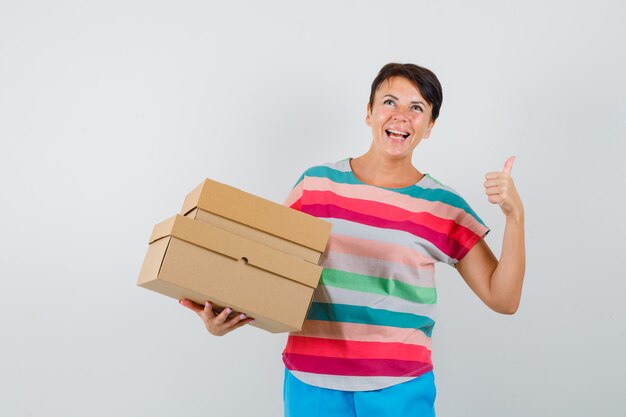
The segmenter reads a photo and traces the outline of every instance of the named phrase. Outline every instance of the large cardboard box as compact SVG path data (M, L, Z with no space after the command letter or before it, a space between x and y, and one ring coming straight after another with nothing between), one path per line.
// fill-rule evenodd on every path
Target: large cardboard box
M177 215L155 226L150 239L148 251L141 270L138 285L178 299L187 298L201 304L208 300L219 306L228 306L256 319L252 325L274 333L300 330L321 274L321 267L317 265L331 229L329 223L208 179L187 197L183 211L187 216Z

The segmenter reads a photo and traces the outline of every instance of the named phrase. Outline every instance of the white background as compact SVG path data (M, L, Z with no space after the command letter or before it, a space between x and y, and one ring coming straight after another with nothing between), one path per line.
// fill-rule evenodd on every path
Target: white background
M626 6L620 1L346 1L342 2L92 1L0 1L0 219L0 416L282 416L282 349L286 337L246 328L220 339L207 334L198 318L171 299L135 286L152 226L178 211L187 192L207 176L281 203L302 171L311 165L363 154L371 141L364 119L370 84L380 67L388 62L413 62L434 70L444 86L443 111L430 139L416 148L415 165L458 190L493 229L486 241L499 254L504 222L498 208L488 203L482 189L483 173L501 168L507 156L518 155L513 175L526 207L528 265L522 304L515 316L500 316L484 307L451 267L438 267L439 313L434 339L438 416L624 416L626 326L624 254L624 152L626 148L626 60L624 54Z

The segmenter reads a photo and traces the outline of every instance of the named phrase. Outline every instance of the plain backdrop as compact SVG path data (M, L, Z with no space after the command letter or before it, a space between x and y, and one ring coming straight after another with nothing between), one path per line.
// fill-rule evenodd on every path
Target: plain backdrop
M0 1L0 333L0 415L14 417L55 416L282 416L282 349L287 335L274 335L249 327L219 339L208 334L197 317L173 300L135 285L153 225L178 212L186 194L207 176L280 203L306 167L364 153L372 139L364 121L370 82L386 62L413 62L434 70L444 87L442 112L431 137L416 148L414 164L459 191L493 230L486 241L499 255L505 219L498 208L487 202L482 185L484 173L501 168L508 155L518 155L512 174L525 205L528 263L522 305L515 316L498 315L483 305L451 267L438 267L439 315L433 336L438 417L624 416L626 363L624 240L626 105L626 7L622 1L271 1Z

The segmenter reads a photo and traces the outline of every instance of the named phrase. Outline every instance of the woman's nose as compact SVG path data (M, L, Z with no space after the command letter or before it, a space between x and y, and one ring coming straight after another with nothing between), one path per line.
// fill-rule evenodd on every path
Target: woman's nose
M404 109L400 108L396 108L392 116L394 120L406 120L407 118L406 112Z

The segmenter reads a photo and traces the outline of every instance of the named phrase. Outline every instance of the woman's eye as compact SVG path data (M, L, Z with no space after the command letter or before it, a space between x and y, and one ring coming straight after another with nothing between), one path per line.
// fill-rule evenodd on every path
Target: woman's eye
M383 104L388 105L392 105L394 104L393 100L389 99L388 99L384 101Z
M423 109L419 106L415 105L414 107L413 105L413 110L420 111L418 112L423 112Z

